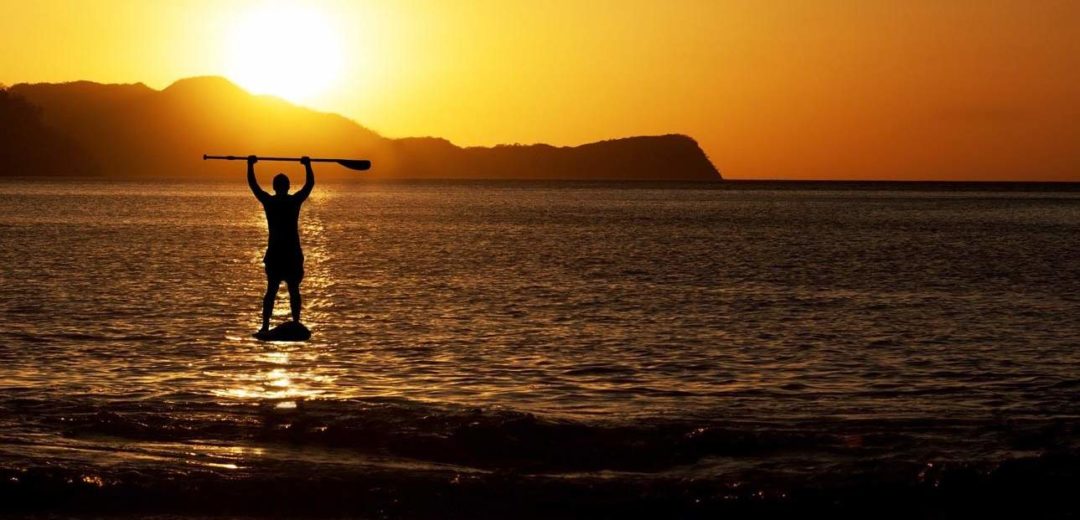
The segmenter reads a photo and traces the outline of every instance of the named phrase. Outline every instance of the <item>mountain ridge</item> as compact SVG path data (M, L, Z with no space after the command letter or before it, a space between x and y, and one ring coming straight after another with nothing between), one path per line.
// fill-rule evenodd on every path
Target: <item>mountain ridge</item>
M236 174L237 164L201 160L202 154L234 154L253 151L265 155L358 157L372 159L374 167L364 178L389 179L492 179L716 181L722 178L693 138L677 134L625 137L572 146L554 146L540 143L461 147L442 137L388 138L342 115L314 110L276 97L250 94L224 77L204 76L180 79L160 91L141 83L107 84L85 81L61 83L20 83L7 88L8 97L21 98L40 109L41 124L83 149L105 177L184 177L206 178ZM324 167L319 173L330 178L356 178L357 174ZM24 174L28 172L0 165L0 176Z

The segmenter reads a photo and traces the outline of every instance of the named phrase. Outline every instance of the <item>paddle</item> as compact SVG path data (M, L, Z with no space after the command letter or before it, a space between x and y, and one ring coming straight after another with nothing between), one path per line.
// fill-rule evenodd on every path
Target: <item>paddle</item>
M350 169L361 171L369 170L372 163L368 160L344 159L318 158L311 158L310 162L333 162ZM203 154L203 160L247 160L247 156L215 156ZM299 162L301 158L275 157L256 157L258 161L276 161Z

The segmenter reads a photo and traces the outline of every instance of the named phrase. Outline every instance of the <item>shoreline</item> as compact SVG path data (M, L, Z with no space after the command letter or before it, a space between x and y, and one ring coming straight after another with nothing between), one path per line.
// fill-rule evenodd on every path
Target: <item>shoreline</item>
M0 470L0 510L6 515L115 516L169 515L184 517L233 517L486 518L714 518L718 515L759 516L827 515L831 517L944 518L1014 515L1061 518L1076 512L1075 488L1080 484L1080 462L1076 455L1017 459L987 471L965 466L926 468L911 482L869 472L840 475L833 481L808 480L798 483L742 475L707 479L665 479L643 474L615 479L606 474L566 477L503 472L469 474L451 471L391 471L368 468L267 467L238 476L190 469L185 473L147 467L112 474L51 467Z

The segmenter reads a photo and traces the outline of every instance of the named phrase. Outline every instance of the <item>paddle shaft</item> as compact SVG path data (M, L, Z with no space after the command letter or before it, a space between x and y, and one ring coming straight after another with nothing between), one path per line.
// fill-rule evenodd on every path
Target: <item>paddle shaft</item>
M301 158L297 157L255 157L259 161L276 161L299 162ZM247 160L247 156L234 156L230 155L226 156L219 156L205 155L204 153L204 160L216 159L217 160ZM310 162L334 162L351 161L348 159L315 158L310 158Z

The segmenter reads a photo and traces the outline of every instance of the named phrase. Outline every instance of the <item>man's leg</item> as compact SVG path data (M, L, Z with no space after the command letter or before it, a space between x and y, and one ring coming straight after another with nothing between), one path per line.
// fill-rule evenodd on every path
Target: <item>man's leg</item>
M290 300L290 307L293 321L300 323L302 301L300 291L300 278L287 281Z
M260 330L262 332L269 330L269 323L272 313L277 291L280 284L280 279L272 278L268 275L266 292L263 299L262 320L262 326Z

